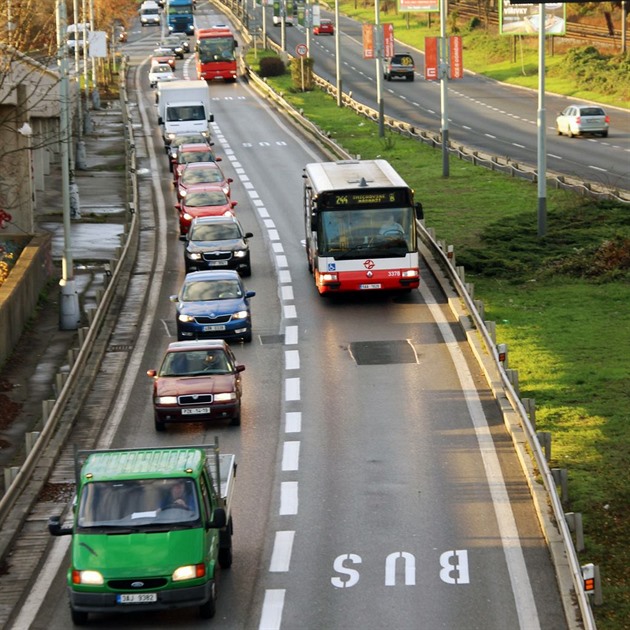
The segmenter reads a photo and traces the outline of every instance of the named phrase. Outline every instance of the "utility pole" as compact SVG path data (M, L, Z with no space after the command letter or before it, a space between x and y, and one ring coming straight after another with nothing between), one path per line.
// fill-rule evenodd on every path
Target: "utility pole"
M440 45L441 49L439 57L440 88L441 102L441 129L442 151L442 173L443 177L449 177L450 171L448 148L449 138L448 115L448 41L446 35L446 24L447 4L446 0L440 0Z
M342 98L342 86L341 63L340 31L339 30L339 0L335 0L335 41L336 63L337 98L337 103L338 107L342 107L343 103Z
M375 18L374 37L376 68L377 104L379 123L379 137L384 137L384 104L383 100L382 71L382 50L383 46L382 37L382 31L380 23L380 4L379 0L375 0Z
M60 81L60 124L61 148L62 198L64 237L64 246L62 260L62 278L60 282L60 330L75 330L79 327L80 319L79 302L73 275L73 264L71 244L70 195L70 180L69 149L70 143L68 71L67 66L67 21L65 0L56 0L57 40L57 51Z
M542 238L546 233L547 212L546 197L546 122L545 99L545 42L546 18L545 3L539 5L539 36L538 40L539 54L538 83L538 102L537 125L538 138L537 163L538 175L537 180L538 202L537 216L538 228L538 236Z

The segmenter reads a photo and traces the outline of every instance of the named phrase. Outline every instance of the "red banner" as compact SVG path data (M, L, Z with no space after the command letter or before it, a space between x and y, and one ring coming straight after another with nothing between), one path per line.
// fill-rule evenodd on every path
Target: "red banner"
M425 37L425 79L429 81L438 79L438 37Z
M464 77L463 62L463 55L462 36L450 36L450 79L460 79Z
M363 24L363 55L364 59L375 59L374 40L374 26L371 24Z
M384 58L391 58L394 54L394 28L393 24L389 23L385 23L383 26Z

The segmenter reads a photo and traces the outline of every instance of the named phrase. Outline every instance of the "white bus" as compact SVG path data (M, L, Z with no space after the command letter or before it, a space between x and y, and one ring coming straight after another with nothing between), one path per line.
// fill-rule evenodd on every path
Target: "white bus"
M386 160L353 160L307 164L304 170L304 202L307 260L318 290L321 295L343 292L383 290L410 290L418 287L420 280L416 220L422 218L422 204L414 202L414 192Z

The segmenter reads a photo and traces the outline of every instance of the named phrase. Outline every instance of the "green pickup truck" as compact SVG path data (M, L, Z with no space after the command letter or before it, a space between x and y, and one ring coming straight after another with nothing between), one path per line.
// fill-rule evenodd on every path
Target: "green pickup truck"
M77 626L87 623L89 613L152 611L198 606L202 618L214 617L218 567L225 570L232 565L232 521L230 510L236 470L235 455L220 454L217 441L213 445L85 451L77 451L76 464L77 490L72 525L62 525L61 517L50 517L48 530L53 536L72 535L71 562L67 575L72 620Z

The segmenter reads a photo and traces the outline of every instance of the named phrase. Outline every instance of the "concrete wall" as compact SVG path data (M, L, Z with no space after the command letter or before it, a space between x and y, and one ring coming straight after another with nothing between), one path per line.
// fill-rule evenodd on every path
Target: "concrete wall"
M41 292L53 274L51 247L52 236L48 233L34 236L27 236L11 235L11 240L27 243L16 264L11 271L7 279L0 287L0 367L4 365L21 336L25 325L34 313Z

